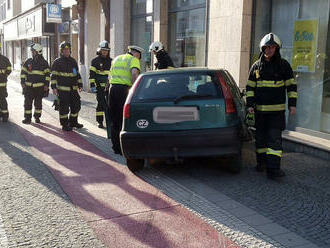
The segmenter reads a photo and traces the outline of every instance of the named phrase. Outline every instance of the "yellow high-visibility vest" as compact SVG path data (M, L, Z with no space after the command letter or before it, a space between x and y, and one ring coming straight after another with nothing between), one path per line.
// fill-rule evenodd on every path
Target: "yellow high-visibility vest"
M130 54L124 54L118 56L113 60L112 65L110 71L110 83L113 84L120 84L130 86L132 86L132 81L131 83L132 78L131 71L134 67L140 70L140 61L135 57Z

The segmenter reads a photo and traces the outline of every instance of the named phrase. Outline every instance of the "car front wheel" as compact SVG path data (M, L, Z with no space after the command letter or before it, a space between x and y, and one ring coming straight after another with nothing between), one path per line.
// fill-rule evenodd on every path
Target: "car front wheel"
M241 154L236 155L238 156L233 157L230 164L229 171L234 174L236 174L240 173L242 166L242 158Z
M130 171L135 172L136 172L143 169L144 165L144 159L127 159L126 161L127 167L128 167Z

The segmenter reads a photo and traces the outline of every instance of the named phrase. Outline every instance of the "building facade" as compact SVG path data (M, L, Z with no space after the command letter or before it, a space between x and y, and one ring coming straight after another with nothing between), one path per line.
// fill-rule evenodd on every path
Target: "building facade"
M3 29L3 51L11 61L15 70L20 70L22 64L27 58L31 56L30 51L28 48L33 42L39 42L43 47L43 57L50 62L53 56L53 52L51 45L53 42L55 32L55 28L54 24L46 22L46 3L51 1L41 1L7 0L7 14L6 19L2 21ZM10 8L8 7L8 3L10 3Z
M147 50L149 45L153 41L158 40L164 43L177 67L192 66L220 67L229 70L239 86L243 88L246 83L250 66L258 57L260 52L259 43L262 37L269 32L274 32L282 39L281 55L292 65L298 85L298 99L297 108L298 114L294 117L288 117L288 129L301 131L308 130L321 133L330 133L330 92L329 67L330 60L329 23L330 0L317 0L313 1L303 0L236 0L232 1L222 0L132 0L119 3L111 3L111 39L114 49L112 54L116 55L124 51L127 44L132 43L141 46ZM143 57L143 68L147 70L152 68L154 58L146 51ZM124 30L117 30L124 26Z

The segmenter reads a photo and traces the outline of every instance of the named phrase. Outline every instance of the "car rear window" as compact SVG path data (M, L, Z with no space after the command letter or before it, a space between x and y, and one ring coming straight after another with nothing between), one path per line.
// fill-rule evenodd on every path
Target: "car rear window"
M197 96L215 98L223 97L218 78L214 72L188 72L183 73L173 73L167 74L147 75L143 76L139 85L136 91L132 100L138 101L153 100L161 100L176 99L185 96Z

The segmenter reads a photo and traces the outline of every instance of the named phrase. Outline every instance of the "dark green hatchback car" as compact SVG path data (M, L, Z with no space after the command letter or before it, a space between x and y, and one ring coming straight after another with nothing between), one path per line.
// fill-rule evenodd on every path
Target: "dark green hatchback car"
M245 108L245 104L240 91L229 72L225 70L219 70L204 68L181 68L183 69L162 70L141 74L129 92L124 108L124 115L123 126L120 136L122 151L127 160L127 166L132 171L142 170L145 159L172 159L176 160L194 157L212 157L231 156L233 159L231 164L233 171L239 172L241 165L241 146L242 142L241 131L243 123Z

